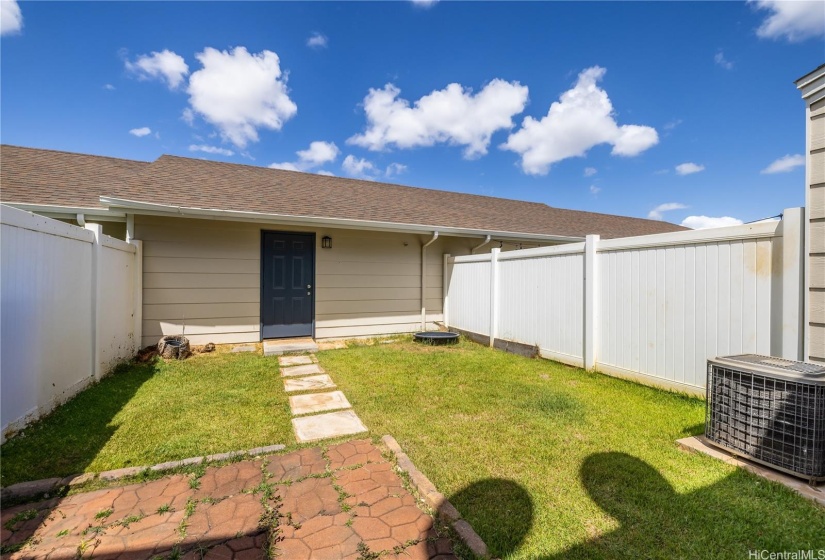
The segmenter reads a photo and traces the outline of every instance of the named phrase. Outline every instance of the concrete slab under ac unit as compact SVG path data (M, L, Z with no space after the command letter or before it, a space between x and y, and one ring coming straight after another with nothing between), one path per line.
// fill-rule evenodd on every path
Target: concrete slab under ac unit
M300 443L355 434L368 431L366 427L352 410L341 411L292 419L292 423L298 443Z
M289 367L281 367L281 377L287 377L300 376L325 373L323 369L317 364L310 364L306 365L301 365Z
M307 394L290 397L289 401L291 409L293 415L300 415L327 411L339 409L347 409L352 407L342 391L331 391L333 392Z
M329 375L323 374L325 375L319 375L296 378L289 378L284 380L284 387L286 392L308 391L335 388L336 386Z
M264 356L271 356L287 354L317 352L318 346L312 338L304 338L280 339L263 340Z

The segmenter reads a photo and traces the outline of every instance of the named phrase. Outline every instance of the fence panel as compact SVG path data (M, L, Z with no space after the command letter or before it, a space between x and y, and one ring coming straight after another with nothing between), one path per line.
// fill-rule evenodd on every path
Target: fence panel
M94 379L96 371L106 372L113 364L134 354L134 269L140 266L135 257L135 247L92 231L4 206L0 214L0 282L2 286L0 306L0 418L3 442L8 433L18 430L86 387ZM96 355L104 369L96 368Z
M466 262L467 257L456 257L451 268L448 291L448 313L450 325L459 329L487 336L490 336L490 316L491 310L490 285L491 271L490 254L472 258L471 262Z
M715 356L745 353L771 354L771 270L773 243L771 237L699 244L605 251L598 252L598 290L599 296L597 368L623 370L658 378L674 384L700 388L704 386L706 360Z
M584 256L582 252L555 256L512 258L512 254L505 254L499 265L500 298L498 335L501 339L519 342L537 346L543 354L581 365L583 357L584 331L582 307L584 283Z

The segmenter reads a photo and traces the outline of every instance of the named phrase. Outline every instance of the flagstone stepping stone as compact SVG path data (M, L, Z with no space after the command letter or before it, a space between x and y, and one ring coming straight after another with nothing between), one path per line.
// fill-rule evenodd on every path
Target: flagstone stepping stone
M352 408L342 391L334 391L332 392L311 394L295 396L289 398L290 407L293 415L298 415L340 409Z
M358 417L353 410L340 411L291 419L298 443L349 435L368 431L366 427Z
M337 386L328 375L324 374L325 375L318 375L293 379L292 378L284 380L284 386L286 392L306 391L335 388Z
M257 348L253 345L243 345L239 346L234 346L231 350L232 353L247 353L256 352Z
M325 371L317 364L309 364L307 365L301 365L281 368L281 376L284 377L300 376L304 375L321 374Z
M314 364L312 356L306 355L299 355L297 356L280 356L278 359L280 366L284 367L288 366L303 365Z

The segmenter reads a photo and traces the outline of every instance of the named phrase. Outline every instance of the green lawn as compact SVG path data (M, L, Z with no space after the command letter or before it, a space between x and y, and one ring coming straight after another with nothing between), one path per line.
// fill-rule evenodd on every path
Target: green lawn
M418 466L469 520L496 556L508 559L595 558L748 558L748 550L771 551L825 549L825 510L778 486L708 457L679 451L674 440L702 432L704 402L543 360L524 358L467 342L451 347L422 346L408 341L319 352L318 358L375 437L392 433ZM293 441L288 405L275 360L256 354L199 354L183 362L126 365L2 446L2 484L81 472L157 463L186 457Z
M276 360L253 354L212 353L197 355L183 361L134 364L121 368L0 447L2 486L21 481L132 466L148 465L188 457L295 441L291 430L289 405L280 378Z
M703 432L704 402L543 360L527 359L466 342L454 347L430 347L404 343L357 347L320 353L318 358L374 435L392 434L419 467L468 519L497 557L530 559L567 558L720 558L747 559L749 550L825 549L825 511L788 490L713 459L677 450L676 439Z

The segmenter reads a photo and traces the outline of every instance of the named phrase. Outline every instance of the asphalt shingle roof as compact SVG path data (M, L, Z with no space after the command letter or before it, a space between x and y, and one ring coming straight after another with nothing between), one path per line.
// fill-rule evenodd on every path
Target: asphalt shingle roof
M165 155L151 163L3 145L0 152L0 200L7 202L92 207L103 207L97 197L106 196L137 201L195 208L283 215L372 221L530 234L573 236L596 234L609 238L678 231L686 228L666 222L555 208L539 203L412 187Z

